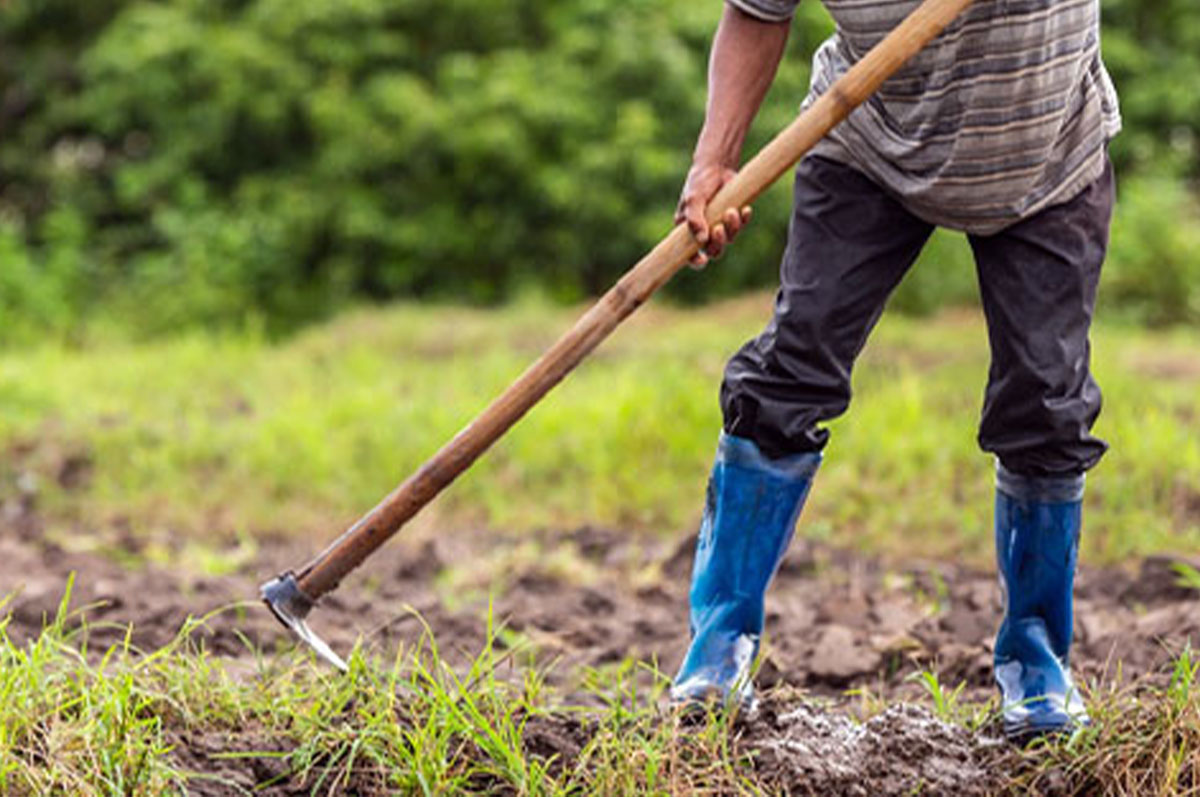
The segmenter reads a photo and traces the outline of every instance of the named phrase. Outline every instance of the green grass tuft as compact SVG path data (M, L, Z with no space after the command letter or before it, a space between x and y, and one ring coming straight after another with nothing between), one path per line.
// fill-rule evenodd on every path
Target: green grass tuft
M313 666L308 654L252 659L254 667L237 669L204 651L193 635L209 618L190 620L174 641L159 650L140 653L124 642L100 651L87 648L88 627L66 613L67 600L37 639L19 646L0 629L0 794L146 795L181 794L205 786L245 795L273 786L310 794L377 793L429 794L510 793L533 795L605 794L770 793L774 787L754 765L754 751L740 746L736 716L716 711L682 728L660 705L665 679L655 671L647 689L642 664L625 661L587 678L590 708L565 706L538 670L510 666L521 652L500 646L501 631L489 622L487 641L472 662L454 669L441 657L432 633L388 659L353 651L347 677ZM1038 742L1024 751L983 747L1012 778L1007 791L1082 794L1192 794L1200 776L1200 658L1187 648L1161 680L1092 684L1086 689L1094 723L1072 738ZM974 705L931 672L919 674L935 716L979 734L994 724L994 701Z

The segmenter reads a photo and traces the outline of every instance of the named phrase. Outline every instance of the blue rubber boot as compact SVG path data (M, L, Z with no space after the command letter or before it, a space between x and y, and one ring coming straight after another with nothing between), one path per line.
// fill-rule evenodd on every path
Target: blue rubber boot
M695 553L690 594L690 616L691 644L670 693L676 704L700 704L715 700L738 704L745 709L754 707L750 670L756 656L763 628L765 592L792 537L794 528L822 454L806 453L769 460L751 440L722 433L708 487L706 504Z
M1087 712L1069 673L1069 653L1073 629L1072 595L1080 528L1084 477L1029 478L1016 475L998 465L995 519L995 541L1006 612L995 643L994 676L1001 693L1004 731L1009 739L1022 743L1038 736L1072 731L1088 722Z

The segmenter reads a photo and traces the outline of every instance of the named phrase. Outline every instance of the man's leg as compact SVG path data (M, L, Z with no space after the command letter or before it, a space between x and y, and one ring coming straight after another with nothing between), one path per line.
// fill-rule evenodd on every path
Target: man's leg
M1072 593L1080 528L1084 473L1102 457L1107 445L1090 433L1101 406L1100 391L1090 373L1089 329L1107 242L1114 194L1111 165L1102 177L1072 201L1047 210L996 235L972 238L993 355L979 435L981 447L997 456L995 544L1005 598L1005 614L995 645L995 679L1002 696L1006 732L1015 739L1068 730L1088 720L1068 669L1073 620Z
M762 334L745 345L729 362L720 394L725 421L709 486L693 570L690 598L692 643L675 682L671 697L685 703L716 697L751 704L750 667L756 655L763 624L765 591L787 546L829 434L816 425L842 413L849 404L851 367L891 292L916 257L932 231L853 168L810 156L797 169L794 208L773 319Z
M822 450L829 436L818 424L843 414L851 398L850 370L890 295L921 250L934 228L912 215L857 170L817 157L808 157L798 167L792 218L773 317L761 334L743 346L728 363L720 394L726 433L753 440L769 457Z

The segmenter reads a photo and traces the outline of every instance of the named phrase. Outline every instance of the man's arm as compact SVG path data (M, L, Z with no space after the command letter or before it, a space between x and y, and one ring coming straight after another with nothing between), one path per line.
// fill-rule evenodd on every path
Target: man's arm
M704 217L707 204L720 188L734 176L746 134L774 77L788 38L790 21L761 21L727 3L711 49L708 77L708 97L705 122L700 133L675 217L677 223L686 220L691 231L703 248L691 262L700 267L718 256L749 219L750 207L742 208L740 213L730 208L721 221L710 229Z

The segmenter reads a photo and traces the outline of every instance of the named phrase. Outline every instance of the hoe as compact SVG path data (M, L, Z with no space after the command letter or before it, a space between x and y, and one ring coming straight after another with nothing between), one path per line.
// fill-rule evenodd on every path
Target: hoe
M262 598L276 617L327 662L344 671L346 662L309 628L306 618L321 597L335 589L340 582L465 470L630 315L689 261L699 248L685 224L680 223L609 290L572 327L469 424L384 499L307 564L297 570L288 570L261 587ZM926 0L913 13L749 161L716 195L707 208L709 223L716 223L728 209L743 207L753 201L903 65L945 29L973 0Z

